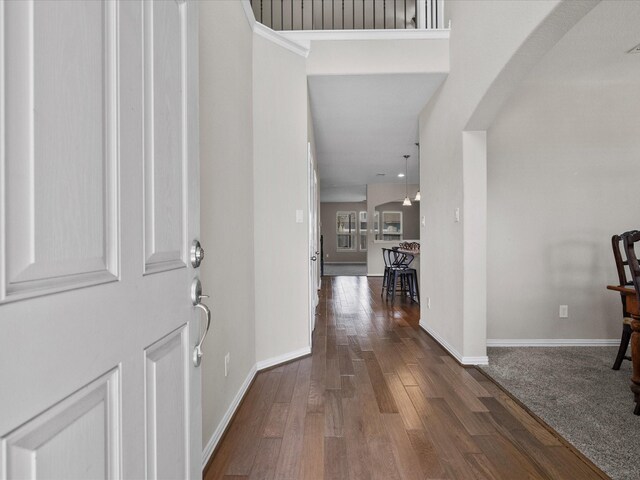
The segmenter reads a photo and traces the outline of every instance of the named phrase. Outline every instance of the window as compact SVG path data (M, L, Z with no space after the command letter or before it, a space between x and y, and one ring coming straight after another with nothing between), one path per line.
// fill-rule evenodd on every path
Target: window
M403 232L402 211L383 211L381 215L382 225L382 240L403 240Z
M378 239L379 232L380 218L379 211L375 211L374 218L374 231L375 239Z
M336 214L336 231L337 235L336 242L336 251L351 251L356 250L356 235L357 231L356 212L338 211Z
M367 211L359 211L359 247L360 251L367 251L367 236L368 232L367 227L368 229L367 220Z

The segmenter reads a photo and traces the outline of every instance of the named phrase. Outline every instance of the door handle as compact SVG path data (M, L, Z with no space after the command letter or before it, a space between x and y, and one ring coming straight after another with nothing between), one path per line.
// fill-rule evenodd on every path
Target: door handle
M317 258L315 255L311 257L311 261L316 261L317 259Z
M203 355L202 349L202 345L209 330L211 321L211 312L208 306L200 302L203 298L207 298L210 296L202 294L202 289L200 280L198 278L194 278L191 288L191 297L192 305L205 313L207 318L206 327L194 348L192 359L195 367L199 367L201 363L201 359Z
M201 361L203 354L202 349L202 345L209 330L211 321L211 311L208 306L202 303L198 303L193 306L200 309L205 312L207 319L206 327L194 349L192 359L195 367L200 367Z
M321 252L317 251L316 250L315 255L319 255L319 253Z

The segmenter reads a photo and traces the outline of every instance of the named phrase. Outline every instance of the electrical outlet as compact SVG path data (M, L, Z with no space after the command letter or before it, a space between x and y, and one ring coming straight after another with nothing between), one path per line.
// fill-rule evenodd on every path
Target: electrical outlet
M559 318L567 318L569 317L568 312L568 305L560 305L559 308Z
M456 223L460 222L460 210L459 208L455 208L454 213L454 220Z
M430 296L429 298L428 296L426 300L427 308L430 309L431 307Z
M227 377L229 372L230 354L231 353L227 353L224 358L224 371L225 377Z

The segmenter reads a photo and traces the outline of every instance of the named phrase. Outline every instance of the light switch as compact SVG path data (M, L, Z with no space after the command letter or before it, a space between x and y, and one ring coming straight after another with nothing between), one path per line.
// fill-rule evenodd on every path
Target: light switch
M303 210L296 210L296 223L303 223Z
M460 210L459 208L455 208L454 216L455 220L456 223L460 221Z
M426 218L427 217L423 216L421 218L421 225L424 227L426 227Z

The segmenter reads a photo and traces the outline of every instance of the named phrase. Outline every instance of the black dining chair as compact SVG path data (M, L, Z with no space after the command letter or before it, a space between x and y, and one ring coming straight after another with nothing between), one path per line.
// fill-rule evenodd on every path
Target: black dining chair
M387 293L391 292L391 303L394 303L397 289L398 281L399 283L401 292L406 292L412 301L419 303L420 299L419 294L418 282L416 269L409 267L414 259L414 255L396 251L397 257L394 264L389 268L389 276L387 282Z

